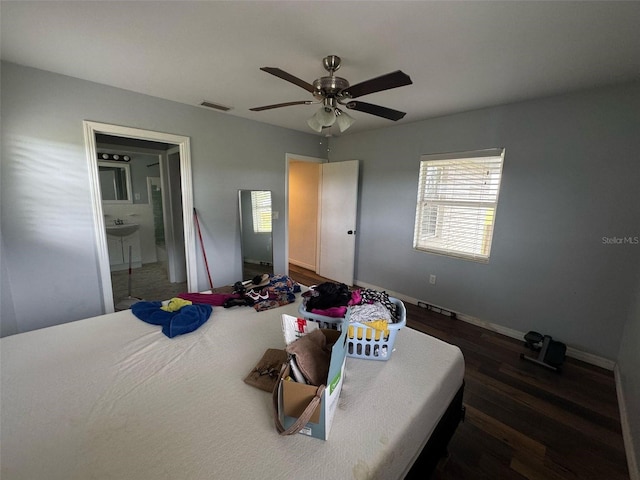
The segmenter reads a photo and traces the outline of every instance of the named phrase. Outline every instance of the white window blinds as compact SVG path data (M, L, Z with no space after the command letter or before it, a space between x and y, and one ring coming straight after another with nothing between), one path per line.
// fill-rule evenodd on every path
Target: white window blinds
M425 155L421 157L418 193L414 234L414 248L423 251L464 258L482 262L488 262L490 254L505 149L492 149L481 151L434 155Z
M254 233L268 233L272 231L271 197L271 191L251 191L253 226Z

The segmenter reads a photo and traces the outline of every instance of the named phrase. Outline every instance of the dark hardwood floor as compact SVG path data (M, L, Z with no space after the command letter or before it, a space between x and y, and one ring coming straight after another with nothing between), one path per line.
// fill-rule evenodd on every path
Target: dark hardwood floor
M520 353L531 355L522 342L405 302L407 310L407 326L458 346L465 356L465 395L466 419L459 426L449 445L449 456L441 462L434 475L433 480L476 480L480 479L503 480L573 480L577 479L608 480L629 479L620 422L613 372L570 358L566 359L561 374L520 359ZM303 285L314 285L326 280L309 271L290 264L290 276Z
M312 286L326 281L330 281L329 279L322 277L307 269L291 264L289 264L289 276L296 281L301 284L307 286Z

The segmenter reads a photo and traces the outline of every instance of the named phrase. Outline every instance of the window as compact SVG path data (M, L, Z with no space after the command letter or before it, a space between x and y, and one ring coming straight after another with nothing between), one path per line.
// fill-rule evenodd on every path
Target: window
M492 149L480 151L433 155L423 155L421 158L414 238L414 248L418 250L468 259L480 262L488 262L490 254L505 149Z
M270 233L272 229L271 198L271 191L251 191L251 199L253 222L253 227L254 233Z

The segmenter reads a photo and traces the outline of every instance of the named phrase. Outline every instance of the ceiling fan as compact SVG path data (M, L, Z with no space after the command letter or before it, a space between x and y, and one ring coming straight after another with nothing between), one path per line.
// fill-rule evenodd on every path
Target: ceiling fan
M395 121L404 117L407 113L381 106L354 100L353 99L369 94L412 84L411 77L399 70L374 78L362 82L351 86L345 78L335 76L335 72L341 67L341 58L335 55L329 55L323 59L323 64L329 75L318 78L311 84L276 67L262 67L261 70L294 84L310 92L316 100L305 100L288 102L251 108L250 111L260 111L288 106L299 105L322 104L322 106L307 122L312 129L318 132L336 123L342 133L351 126L355 120L337 106L343 106L349 109L366 113Z

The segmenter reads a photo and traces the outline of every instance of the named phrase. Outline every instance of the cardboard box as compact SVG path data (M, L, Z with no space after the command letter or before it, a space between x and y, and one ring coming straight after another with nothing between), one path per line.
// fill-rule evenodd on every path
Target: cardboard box
M346 350L347 328L343 331L329 330L322 329L329 344L333 343L329 371L325 389L320 404L316 409L309 422L301 429L299 433L324 440L328 439L329 434L337 406L344 379L344 373L346 357ZM285 428L289 428L301 414L309 403L314 397L318 387L287 380L282 380L278 387L278 395L280 419Z

